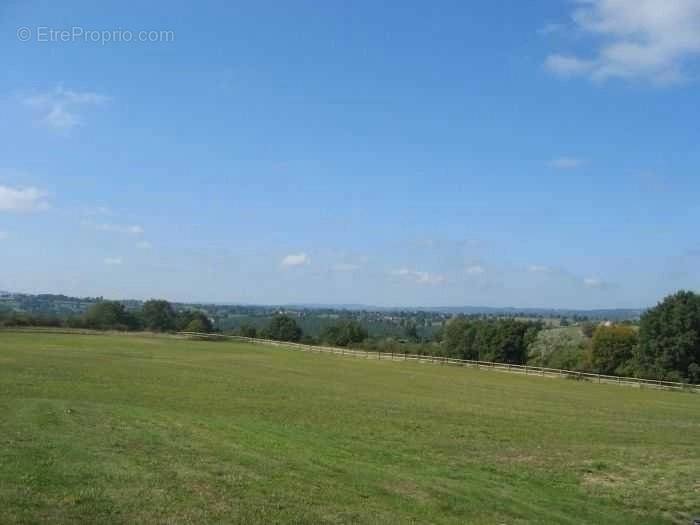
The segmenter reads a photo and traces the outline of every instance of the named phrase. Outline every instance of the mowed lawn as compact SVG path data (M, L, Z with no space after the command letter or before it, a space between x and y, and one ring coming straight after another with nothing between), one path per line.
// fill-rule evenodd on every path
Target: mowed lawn
M190 341L167 337L124 335L68 335L0 332L0 523L487 523L635 523L686 523L700 511L700 395L646 390L436 365L354 359L227 342Z

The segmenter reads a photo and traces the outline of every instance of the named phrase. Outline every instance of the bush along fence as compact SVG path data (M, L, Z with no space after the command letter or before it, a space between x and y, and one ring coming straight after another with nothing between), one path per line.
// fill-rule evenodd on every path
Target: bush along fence
M210 334L187 332L178 332L178 335L196 339L215 340L229 340L280 347L308 352L326 353L343 356L367 359L399 361L408 361L441 365L461 366L489 370L552 378L556 377L572 379L604 384L613 384L645 388L649 388L700 393L700 385L693 385L684 383L616 376L584 372L525 365L459 359L447 357L392 352L369 351L346 348L321 346L232 335Z

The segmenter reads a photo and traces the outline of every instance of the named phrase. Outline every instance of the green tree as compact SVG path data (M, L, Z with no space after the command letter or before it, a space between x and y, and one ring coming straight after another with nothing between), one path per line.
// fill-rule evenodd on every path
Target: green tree
M243 324L238 328L238 333L242 336L252 338L256 338L258 335L258 331L256 327L250 324Z
M419 341L420 339L416 323L411 321L405 326L404 330L404 334L406 338L409 342L415 343Z
M185 328L185 332L205 333L209 333L211 331L207 324L203 322L202 318L194 318L189 322Z
M478 359L482 360L518 364L526 362L528 346L534 341L542 327L541 323L524 322L512 319L492 320L470 319L463 317L458 317L450 320L445 327L442 342L445 355L466 359Z
M696 382L700 382L700 296L690 291L681 291L666 298L654 308L645 313L641 318L639 336L640 342L635 361L641 375L652 378Z
M528 365L571 370L580 370L585 369L590 342L576 326L567 328L558 328L540 331L536 338L528 347Z
M581 331L585 337L590 338L592 338L594 334L597 327L597 324L593 322L590 321L586 321L581 324Z
M478 359L478 351L474 344L477 332L475 321L470 321L466 318L461 316L449 320L444 327L442 341L446 355L453 357L464 359Z
M593 369L598 373L625 375L631 372L630 368L636 349L638 340L636 331L633 327L619 325L607 326L601 325L596 330L592 339L591 356Z
M101 301L91 306L86 313L84 319L84 323L86 327L95 329L132 330L136 330L140 328L140 324L136 316L126 310L123 304L115 301Z
M171 331L176 329L176 314L169 302L162 300L158 300L152 299L144 303L142 310L142 315L144 324L147 329L152 331L161 332Z
M354 344L360 343L367 339L368 333L359 322L352 320L340 320L333 324L324 328L321 334L321 340L328 345L344 347Z
M282 341L299 342L302 336L302 331L293 318L287 315L277 315L272 318L267 328L266 334L270 339Z
M212 322L208 316L204 312L193 310L177 311L175 324L177 330L186 331L210 333L214 331L214 327ZM194 326L200 328L197 330L190 330Z

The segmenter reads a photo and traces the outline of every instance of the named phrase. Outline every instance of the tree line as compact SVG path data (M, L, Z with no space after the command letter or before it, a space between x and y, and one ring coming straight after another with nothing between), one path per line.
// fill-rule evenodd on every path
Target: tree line
M613 375L682 382L700 383L700 295L687 291L681 291L666 298L656 306L643 314L638 327L628 323L617 324L584 322L574 328L546 329L542 322L511 319L487 319L459 316L453 318L429 340L420 340L415 325L407 324L403 339L369 337L362 325L355 320L340 320L323 330L317 338L305 334L290 315L276 315L267 327L260 330L250 326L243 326L237 331L240 335L278 340L364 349L372 351L399 352L444 356L462 359L548 367Z
M552 330L546 328L541 321L455 316L429 338L422 338L414 323L406 323L403 337L371 337L361 323L353 319L339 319L326 327L316 336L305 334L293 316L286 314L275 314L266 326L259 328L244 324L235 331L239 335L283 341L356 348L374 351L435 355L464 359L539 366L652 379L700 383L700 295L687 291L681 291L668 297L642 315L638 327L624 324L599 324L584 322L574 327ZM169 332L182 331L208 333L216 331L212 321L204 312L193 309L176 310L168 301L154 299L145 302L140 309L128 309L121 302L103 300L93 305L82 315L63 318L11 312L0 312L0 326L47 326L109 330Z
M18 312L0 312L0 326L15 327L26 327L37 326L103 330L168 332L185 331L209 333L214 331L213 323L204 312L188 309L176 311L168 301L155 299L144 302L140 309L128 309L121 302L105 300L92 304L84 314L64 317L44 315L35 315Z

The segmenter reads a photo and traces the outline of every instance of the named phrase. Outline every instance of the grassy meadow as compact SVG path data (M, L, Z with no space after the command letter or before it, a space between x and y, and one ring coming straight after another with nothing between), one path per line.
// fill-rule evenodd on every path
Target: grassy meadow
M0 523L402 523L685 524L700 511L700 396L691 394L637 389L435 365L353 359L230 342L212 342L143 335L84 335L0 332Z

